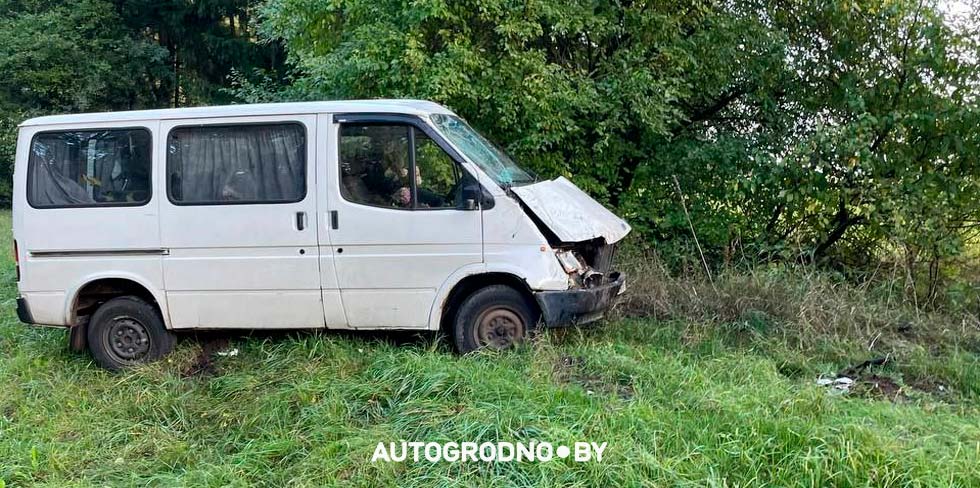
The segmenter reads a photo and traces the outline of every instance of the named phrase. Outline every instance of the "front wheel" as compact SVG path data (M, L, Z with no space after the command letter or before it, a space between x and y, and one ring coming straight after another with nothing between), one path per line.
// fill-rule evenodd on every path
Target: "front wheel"
M478 290L465 299L458 310L454 323L454 341L457 348L461 353L467 353L481 348L502 349L510 348L519 343L525 338L529 330L536 323L537 315L535 308L522 293L506 285L493 285Z
M88 325L87 338L88 345L93 357L100 366L110 370L116 370L153 361L164 356L173 350L175 343L175 336L166 329L158 311L154 306L137 297L131 296L124 296L111 299L100 306L93 315Z

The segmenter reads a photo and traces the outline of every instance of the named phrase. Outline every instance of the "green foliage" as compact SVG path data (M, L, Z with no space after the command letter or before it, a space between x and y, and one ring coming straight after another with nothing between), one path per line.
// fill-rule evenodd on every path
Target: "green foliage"
M433 191L442 196L446 196L454 189L455 183L454 169L455 163L441 149L427 138L417 138L416 164L421 180L420 187Z
M255 43L255 28L251 13L258 0L116 0L116 4L123 22L128 29L152 39L167 52L168 76L160 78L154 89L157 106L187 106L228 103L232 98L225 90L234 74L249 74L244 79L250 79L254 73L277 77L283 58L279 43Z
M16 143L17 136L16 125L19 118L15 112L11 113L7 111L7 116L0 116L0 205L4 205L9 206L12 193L13 175L13 163L15 155Z
M284 96L297 98L420 97L447 103L497 140L507 141L510 150L529 166L544 173L573 175L586 189L605 198L615 198L623 191L619 167L641 159L657 135L665 135L683 113L670 103L689 91L686 69L696 63L682 45L681 32L714 15L699 3L681 2L623 8L559 2L414 2L351 2L335 7L312 1L273 1L265 6L263 27L268 35L282 38L295 65L302 73Z
M28 117L48 114L166 107L171 105L204 104L229 101L230 95L223 91L234 69L249 73L263 68L274 76L281 63L280 45L273 43L256 44L249 14L253 2L218 0L199 1L95 0L61 1L29 0L0 0L0 202L9 202L11 167L13 161L16 125Z
M482 0L475 3L438 0L413 2L369 1L268 0L262 11L262 33L285 43L294 71L290 87L240 85L239 94L248 100L395 97L418 97L444 102L510 150L521 163L546 176L565 175L619 209L643 235L661 243L691 235L679 201L682 192L699 236L710 255L721 257L736 245L762 256L834 257L837 262L862 263L884 250L900 249L936 260L959 253L980 218L978 183L977 37L971 31L953 27L934 2L913 0L743 1L594 2Z
M145 105L149 101L145 86L160 75L166 52L150 41L135 37L121 25L122 21L111 2L104 0L81 0L76 2L6 2L0 6L0 87L0 106L6 109L16 108L29 112L59 112L88 111L106 108L133 108Z
M778 217L769 230L776 235L787 235L810 246L820 255L848 231L851 243L870 252L890 241L939 257L957 254L972 225L980 221L980 166L978 159L978 75L975 40L952 31L935 9L920 6L922 2L844 2L816 7L804 2L789 12L775 12L774 21L782 25L796 51L787 67L801 74L792 83L798 95L791 98L804 112L787 135L785 149L763 160L774 170L756 174L755 183L775 194Z

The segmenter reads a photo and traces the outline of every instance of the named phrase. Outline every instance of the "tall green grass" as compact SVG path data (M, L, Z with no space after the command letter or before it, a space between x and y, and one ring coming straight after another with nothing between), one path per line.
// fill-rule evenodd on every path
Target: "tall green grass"
M239 348L239 356L215 357L214 371L184 378L201 348L198 342L188 337L169 360L115 375L97 368L87 356L67 352L65 331L25 327L16 322L12 264L4 241L0 317L0 478L6 485L319 486L437 485L660 486L980 486L980 412L976 405L977 376L959 372L963 384L949 385L950 395L904 385L906 371L887 367L878 374L891 376L906 389L899 402L859 394L831 395L813 381L867 355L862 340L814 328L835 344L822 350L816 337L802 344L791 335L792 317L756 306L730 316L714 312L707 304L700 313L655 308L656 318L621 317L596 328L546 333L515 351L457 357L438 336L319 333L292 333L233 338L229 347ZM609 442L601 464L557 460L546 463L370 463L377 442L402 440ZM976 370L977 352L953 348L933 357L926 349L919 360L923 371ZM9 217L0 218L0 234L9 237ZM908 351L928 347L910 338ZM770 279L786 283L798 278L783 276Z

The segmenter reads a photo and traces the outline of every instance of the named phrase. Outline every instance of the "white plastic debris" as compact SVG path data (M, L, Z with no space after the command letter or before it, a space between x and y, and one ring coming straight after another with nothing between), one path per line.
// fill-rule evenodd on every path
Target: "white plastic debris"
M853 379L846 377L837 377L835 378L818 378L816 381L817 386L830 387L829 393L836 394L840 394L848 392L850 388L854 383Z

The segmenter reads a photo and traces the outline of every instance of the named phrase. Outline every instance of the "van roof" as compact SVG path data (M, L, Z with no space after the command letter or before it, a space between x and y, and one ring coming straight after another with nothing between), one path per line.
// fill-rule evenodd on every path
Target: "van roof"
M35 126L60 124L105 122L216 117L279 115L322 113L368 112L399 113L403 114L420 115L435 113L453 113L438 103L421 100L397 99L377 99L372 100L319 101L307 102L252 104L166 109L110 112L75 114L46 116L29 119L23 122L20 126Z

